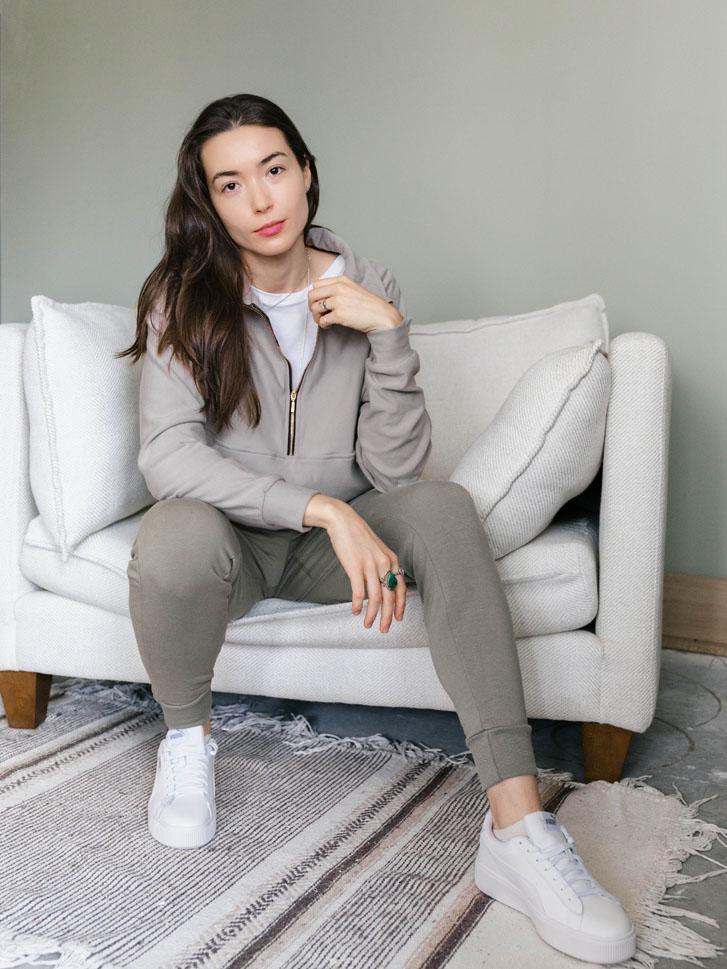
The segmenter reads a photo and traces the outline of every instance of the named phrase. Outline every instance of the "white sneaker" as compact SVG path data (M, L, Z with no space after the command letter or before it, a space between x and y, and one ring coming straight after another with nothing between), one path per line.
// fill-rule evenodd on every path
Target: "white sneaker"
M168 730L158 750L155 782L148 803L148 828L154 838L167 846L182 848L201 847L213 838L216 828L214 758L218 750L217 742L210 737L206 738L201 724L191 728Z
M504 841L497 839L492 830L492 814L488 809L483 822L475 866L475 883L481 891L529 916L541 937L553 947L578 959L603 964L619 962L632 956L635 951L635 929L620 901L602 887L589 875L570 835L552 812L538 811L527 815L522 819L529 837L516 836Z

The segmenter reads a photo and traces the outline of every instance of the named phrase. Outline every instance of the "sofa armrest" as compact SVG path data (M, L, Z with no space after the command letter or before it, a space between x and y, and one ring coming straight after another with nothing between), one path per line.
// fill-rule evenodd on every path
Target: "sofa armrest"
M605 433L599 527L599 608L595 626L603 651L600 721L641 733L652 723L656 704L661 664L662 602L672 382L670 353L661 337L641 331L618 335L611 341L609 356L613 375Z
M29 522L39 514L30 488L29 467L29 423L23 383L23 354L28 323L0 324L0 360L2 364L0 375L0 453L4 457L0 463L0 669L16 669L13 628L16 602L20 597L39 588L23 576L19 568L20 551Z

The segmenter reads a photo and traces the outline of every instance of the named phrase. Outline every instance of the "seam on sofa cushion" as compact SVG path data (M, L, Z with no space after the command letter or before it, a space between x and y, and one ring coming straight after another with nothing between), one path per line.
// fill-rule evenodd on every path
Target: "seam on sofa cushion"
M120 576L126 576L126 571L123 571L115 566L103 561L87 555L80 554L74 550L69 557L85 561L98 566ZM41 544L36 541L25 540L24 544L31 548L35 548L48 551L55 553L61 552L61 548L56 545Z

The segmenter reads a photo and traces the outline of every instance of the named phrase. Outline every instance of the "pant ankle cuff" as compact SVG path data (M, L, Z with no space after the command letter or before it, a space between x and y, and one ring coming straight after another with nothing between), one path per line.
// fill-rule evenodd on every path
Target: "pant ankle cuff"
M529 774L539 776L531 740L532 729L530 724L510 726L497 726L480 731L466 738L467 745L471 752L479 775L483 790L507 778Z
M202 724L208 719L211 711L212 699L210 690L206 692L189 704L168 704L158 700L162 707L165 723L171 729L178 729L190 727Z

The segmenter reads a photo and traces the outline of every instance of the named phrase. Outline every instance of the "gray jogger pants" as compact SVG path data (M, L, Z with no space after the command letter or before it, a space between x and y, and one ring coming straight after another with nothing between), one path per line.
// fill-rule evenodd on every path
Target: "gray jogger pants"
M228 623L246 614L256 602L268 597L323 603L352 602L351 581L338 560L325 528L315 527L306 532L249 527L230 520L221 510L199 499L171 498L156 502L142 518L128 565L130 613L141 657L168 727L188 727L203 723L210 716L213 667L225 638ZM407 585L414 582L419 593L435 671L455 707L484 790L507 777L538 773L526 713L511 616L502 583L473 501L466 489L455 482L421 480L386 493L372 489L347 502L398 557ZM363 623L367 601L356 619ZM370 633L378 632L379 612Z

